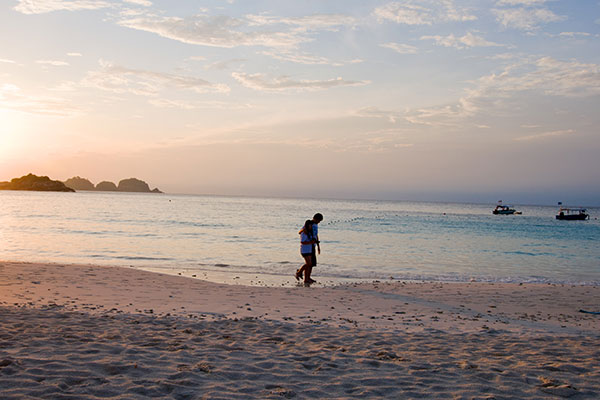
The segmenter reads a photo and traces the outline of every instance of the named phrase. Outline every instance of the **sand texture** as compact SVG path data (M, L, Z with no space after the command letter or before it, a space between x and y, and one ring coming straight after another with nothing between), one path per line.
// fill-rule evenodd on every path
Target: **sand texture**
M362 398L591 399L600 398L600 315L579 313L580 308L596 311L600 308L600 288L588 286L532 285L472 283L461 284L380 282L329 287L256 287L225 285L125 268L0 262L0 399L44 398L51 399L137 398L218 399L245 398Z

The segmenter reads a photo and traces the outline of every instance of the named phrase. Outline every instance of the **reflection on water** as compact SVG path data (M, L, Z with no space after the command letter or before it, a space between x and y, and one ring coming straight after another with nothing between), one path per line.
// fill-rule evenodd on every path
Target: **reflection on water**
M589 209L593 220L568 222L554 220L556 209L552 207L521 206L522 216L495 216L490 213L494 205L438 203L318 200L111 193L68 193L0 192L0 259L11 260L111 264L169 270L182 269L234 277L240 273L264 275L288 275L300 264L298 228L317 211L324 214L326 220L319 226L323 252L316 273L321 277L467 280L563 282L600 282L600 225L597 219L600 209Z

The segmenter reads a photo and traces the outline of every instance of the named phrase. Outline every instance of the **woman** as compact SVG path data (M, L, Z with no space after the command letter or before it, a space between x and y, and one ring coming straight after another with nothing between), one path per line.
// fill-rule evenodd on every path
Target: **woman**
M312 220L306 220L303 228L299 231L301 243L301 254L305 261L304 265L296 272L295 276L298 281L304 275L304 283L309 284L317 282L310 278L313 263L312 259L314 251L314 246L317 242L313 235L313 224Z

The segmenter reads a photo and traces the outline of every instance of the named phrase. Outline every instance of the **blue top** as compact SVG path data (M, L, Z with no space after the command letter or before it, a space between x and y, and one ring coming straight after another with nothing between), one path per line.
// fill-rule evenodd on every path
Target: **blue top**
M303 244L301 243L301 254L311 254L313 250L313 244ZM311 234L310 238L306 233L307 232L302 232L300 235L300 242L305 242L313 240L313 236Z

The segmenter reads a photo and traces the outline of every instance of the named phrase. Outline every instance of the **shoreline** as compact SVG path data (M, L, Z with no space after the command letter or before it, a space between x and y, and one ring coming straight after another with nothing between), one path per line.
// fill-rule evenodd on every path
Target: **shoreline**
M71 311L104 311L114 309L121 313L144 313L150 309L154 315L213 316L224 318L254 318L279 321L318 320L327 325L363 327L369 329L418 332L430 329L468 333L488 330L534 334L591 334L598 333L595 315L579 313L580 309L597 312L600 307L600 287L585 285L468 282L390 281L373 281L340 283L307 287L299 283L292 285L252 285L216 283L196 278L148 271L130 267L90 265L12 262L0 261L0 305L40 307L50 304Z
M362 398L366 397L491 398L597 398L600 393L599 315L579 313L579 309L596 310L600 304L600 287L569 285L418 282L371 282L322 287L293 287L228 285L123 267L0 262L0 390L6 398L38 397L133 398L154 396L176 398Z
M176 276L222 284L238 286L283 287L297 287L299 282L294 279L294 272L302 263L285 262L289 265L289 271L285 273L279 273L264 271L245 271L241 265L233 266L225 264L204 264L198 268L183 264L179 266L164 266L138 265L123 263L110 263L78 261L63 261L59 260L43 261L38 259L28 260L4 260L0 259L0 263L76 266L108 267L139 270L164 275ZM397 283L418 283L469 284L474 283L483 284L580 286L600 287L600 281L591 280L579 281L557 281L535 277L525 277L515 278L466 275L462 276L452 275L439 275L435 276L421 275L406 276L396 275L373 277L359 277L328 275L326 266L319 265L314 273L317 279L316 287L327 287L365 283L382 283L386 282Z

